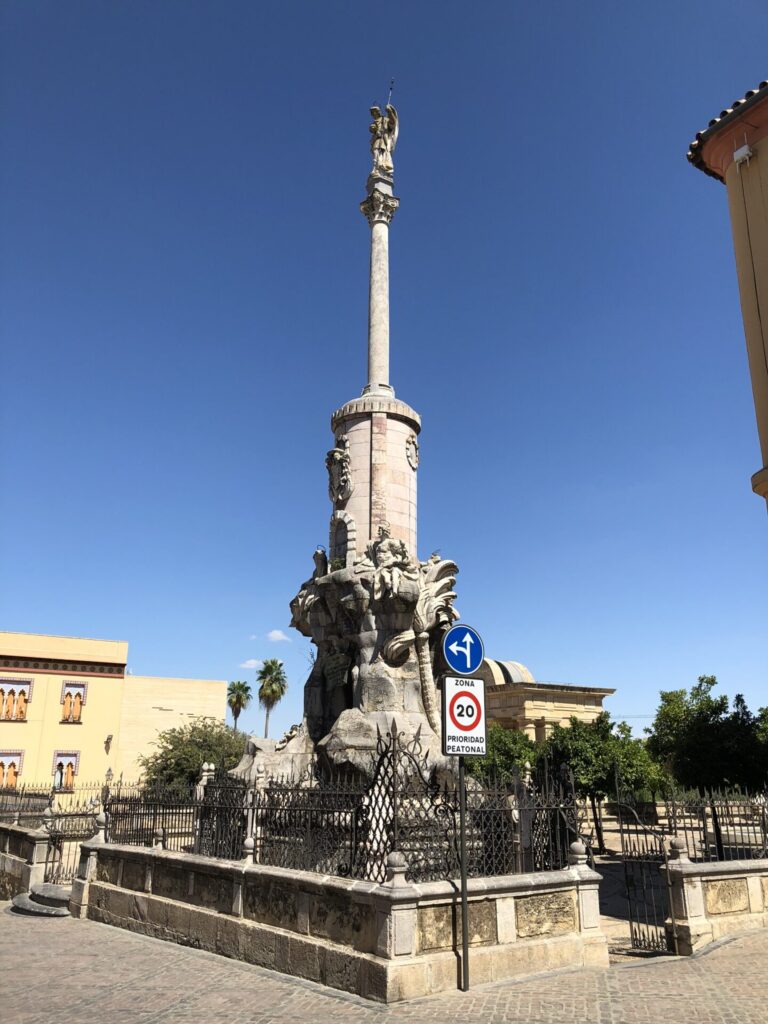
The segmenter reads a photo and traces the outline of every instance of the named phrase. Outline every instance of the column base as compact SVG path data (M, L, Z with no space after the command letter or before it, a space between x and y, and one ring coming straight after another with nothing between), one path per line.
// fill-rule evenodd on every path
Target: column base
M368 383L363 389L361 393L362 396L372 395L378 395L389 398L394 398L395 396L394 388L388 384L376 384Z

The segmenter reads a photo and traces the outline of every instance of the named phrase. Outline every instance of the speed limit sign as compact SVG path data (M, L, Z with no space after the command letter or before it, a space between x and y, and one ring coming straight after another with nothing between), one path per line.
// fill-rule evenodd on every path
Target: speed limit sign
M443 701L443 751L444 755L479 756L486 756L486 729L484 684L482 679L446 676L444 680Z

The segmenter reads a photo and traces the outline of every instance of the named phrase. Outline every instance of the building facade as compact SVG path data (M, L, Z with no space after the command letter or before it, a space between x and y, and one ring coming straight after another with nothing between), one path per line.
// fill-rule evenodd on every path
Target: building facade
M122 642L8 632L0 632L0 788L50 784L61 789L74 789L78 782L94 783L112 777L133 781L140 776L139 755L151 754L158 733L201 716L225 721L227 682L220 680L158 678L126 674L128 643Z
M556 725L569 726L571 717L586 722L594 721L603 710L603 700L614 693L615 689L567 684L537 682L528 668L518 662L485 659L480 672L485 684L487 719L491 722L497 722L507 728L524 731L530 739L539 742L544 741Z
M768 81L764 81L710 121L708 127L696 135L688 150L688 159L696 167L725 185L727 190L743 320L762 460L762 466L753 475L751 481L753 491L768 501L768 208L764 199L768 191Z

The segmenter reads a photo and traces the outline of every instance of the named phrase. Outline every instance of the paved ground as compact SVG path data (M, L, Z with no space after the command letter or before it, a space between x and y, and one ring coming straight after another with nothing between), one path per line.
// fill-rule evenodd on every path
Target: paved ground
M665 958L613 966L608 970L563 971L516 983L498 983L463 993L432 997L390 1009L331 992L315 984L293 980L282 975L102 925L73 919L39 920L13 915L0 903L0 1020L5 1024L241 1024L391 1024L434 1020L444 1024L654 1024L662 1022L709 1024L764 1024L768 1019L768 930L723 942L692 958Z

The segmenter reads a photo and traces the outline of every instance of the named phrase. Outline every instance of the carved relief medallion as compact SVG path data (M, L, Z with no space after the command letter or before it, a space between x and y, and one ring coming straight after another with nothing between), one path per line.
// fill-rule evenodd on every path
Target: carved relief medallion
M349 450L349 438L345 435L339 435L336 440L336 447L328 452L326 458L326 466L329 476L329 482L328 489L330 500L334 503L345 501L351 496L353 488Z
M407 460L412 469L415 471L419 464L419 447L416 435L412 433L408 437L406 441L406 454Z

